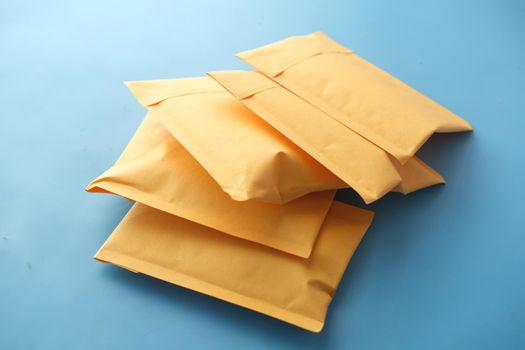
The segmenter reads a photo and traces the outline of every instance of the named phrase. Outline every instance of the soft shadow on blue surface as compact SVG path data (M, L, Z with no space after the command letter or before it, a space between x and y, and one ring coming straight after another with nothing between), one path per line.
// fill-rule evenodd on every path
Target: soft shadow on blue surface
M206 317L210 323L220 323L222 327L253 336L257 339L263 339L269 335L282 346L289 346L316 349L322 347L329 337L329 332L319 336L269 317L257 314L254 318L254 312L241 307L217 300L208 296L140 274L135 274L112 266L102 273L116 283L121 283L141 297L148 298L156 298L165 303L167 309L175 314L191 314L195 317Z
M525 20L524 1L421 1L407 0L211 2L154 0L146 2L57 0L48 2L0 1L0 260L0 349L10 349L251 349L525 349L524 211L525 87ZM296 34L302 34L320 30L470 121L476 130L470 134L435 135L417 154L445 177L448 183L409 195L391 194L368 207L376 212L375 220L351 262L337 292L322 334L313 334L256 313L158 280L95 261L91 258L130 207L130 201L112 196L87 194L82 188L115 161L145 114L121 82L128 80L171 78L200 75L213 70L247 68L232 54ZM350 189L339 193L338 199L361 206L365 205Z

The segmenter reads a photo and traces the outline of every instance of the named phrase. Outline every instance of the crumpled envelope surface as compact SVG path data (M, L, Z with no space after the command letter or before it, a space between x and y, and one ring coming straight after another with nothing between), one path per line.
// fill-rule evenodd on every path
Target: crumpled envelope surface
M334 191L314 192L283 205L254 201L236 201L230 198L199 164L152 115L148 114L121 156L115 164L88 185L86 189L91 192L113 193L238 237L303 257L308 257L335 194Z
M368 203L375 201L391 191L407 193L426 187L445 182L441 176L418 158L414 156L402 164L382 149L340 123L324 112L258 72L242 71L220 71L208 73L250 109L302 148L318 161L344 181L352 188Z
M260 200L275 203L283 204L311 192L348 187L344 182L262 119L247 108L210 77L203 77L127 82L126 84L140 103L150 111L164 126L194 157L230 196L236 200Z

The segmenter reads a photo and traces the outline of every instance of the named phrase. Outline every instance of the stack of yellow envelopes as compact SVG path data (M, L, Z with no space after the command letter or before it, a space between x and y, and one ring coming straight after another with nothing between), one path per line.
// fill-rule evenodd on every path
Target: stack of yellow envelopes
M369 204L391 191L406 193L444 182L442 177L414 154L434 132L471 131L469 123L322 34L293 37L237 55L257 70L212 72L203 77L131 82L126 84L148 113L117 162L86 187L89 192L113 193L137 202L97 253L96 259L142 273L234 303L316 332L322 329L329 304L350 259L371 222L374 213L333 200L336 189L351 187Z

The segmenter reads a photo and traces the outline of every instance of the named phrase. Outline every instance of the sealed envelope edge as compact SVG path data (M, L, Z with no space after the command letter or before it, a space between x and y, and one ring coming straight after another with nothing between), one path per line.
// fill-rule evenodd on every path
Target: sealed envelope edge
M269 77L274 77L293 65L312 56L323 53L342 53L347 54L352 53L352 51L332 40L321 32L317 32L304 36L294 36L280 41L276 43L270 44L251 50L244 51L235 55L235 56L253 66L257 66L257 69Z
M164 79L158 80L128 81L124 83L143 107L147 107L161 102L169 98L174 97L197 93L215 93L224 92L224 89L215 81L206 77L195 77L190 78Z

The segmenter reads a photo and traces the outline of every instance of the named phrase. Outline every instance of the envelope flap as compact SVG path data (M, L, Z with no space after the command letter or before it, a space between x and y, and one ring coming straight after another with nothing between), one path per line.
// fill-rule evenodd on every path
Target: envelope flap
M273 77L277 75L293 65L309 57L322 53L351 53L352 51L342 46L328 37L320 31L312 34L303 36L294 36L259 48L238 53L236 56L254 67L266 75Z
M172 97L197 93L221 92L225 90L214 80L205 76L205 77L170 79L155 80L135 81L125 82L126 85L137 99L142 106L147 107L158 103Z
M243 99L270 88L278 87L279 85L272 80L257 72L253 71L246 71L238 70L236 71L224 71L208 72L209 76L214 79L234 96L239 99Z

